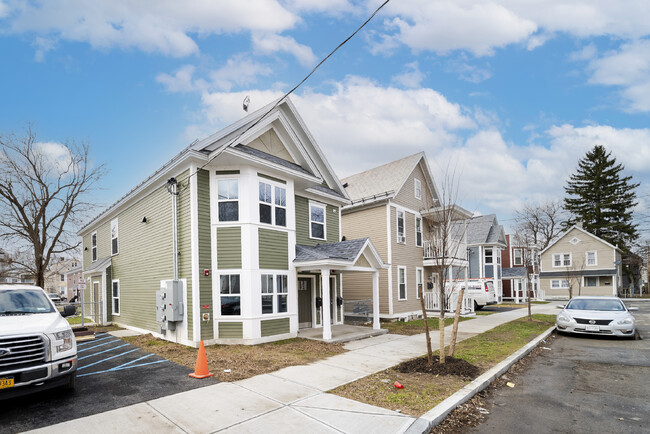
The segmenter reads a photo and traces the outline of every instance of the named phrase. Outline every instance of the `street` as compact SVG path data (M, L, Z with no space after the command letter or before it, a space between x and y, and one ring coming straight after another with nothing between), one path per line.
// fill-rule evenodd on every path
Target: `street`
M621 340L613 338L596 336L558 336L548 350L541 353L531 364L527 371L513 379L515 386L498 389L488 398L488 408L490 414L485 422L469 432L482 433L519 433L526 431L533 433L559 432L566 433L647 433L650 425L650 302L631 302L626 305L639 307L639 311L634 312L642 340Z

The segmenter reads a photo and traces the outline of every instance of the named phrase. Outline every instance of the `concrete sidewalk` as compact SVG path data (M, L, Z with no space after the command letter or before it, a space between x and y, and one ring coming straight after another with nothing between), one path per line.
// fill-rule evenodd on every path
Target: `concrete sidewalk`
M201 433L221 432L244 433L268 432L359 433L404 433L416 418L326 393L332 389L426 353L424 334L409 336L386 334L345 344L347 352L307 365L289 367L270 373L231 383L226 382L189 391L36 430L36 432L87 433L89 429L96 433L176 432ZM525 308L475 318L459 324L459 342L502 324L527 315ZM556 302L545 305L533 305L533 313L557 313ZM438 350L439 332L431 332L433 350ZM451 327L446 327L445 334L447 340L451 332Z

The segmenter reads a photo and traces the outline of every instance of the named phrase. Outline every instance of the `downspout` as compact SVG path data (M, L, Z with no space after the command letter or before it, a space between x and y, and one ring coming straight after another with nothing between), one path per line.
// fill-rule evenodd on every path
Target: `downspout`
M173 253L173 280L178 280L178 239L177 216L177 180L173 177L168 180L168 190L172 196L172 229L173 245L172 249Z

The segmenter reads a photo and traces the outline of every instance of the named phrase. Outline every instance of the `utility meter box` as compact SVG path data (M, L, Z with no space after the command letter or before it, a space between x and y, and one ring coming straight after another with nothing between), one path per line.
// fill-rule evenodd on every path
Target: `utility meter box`
M183 294L183 282L179 280L165 280L160 282L160 290L156 292L156 320L161 326L161 330L175 330L175 323L183 320L184 313Z
M166 313L166 301L165 303L166 295L166 291L162 289L157 291L156 292L156 322L160 324L162 329L166 329L166 324L167 320Z

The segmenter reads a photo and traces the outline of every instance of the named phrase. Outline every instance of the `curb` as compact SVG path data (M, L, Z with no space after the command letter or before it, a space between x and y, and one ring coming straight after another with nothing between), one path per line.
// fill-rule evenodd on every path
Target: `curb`
M420 417L405 431L406 434L427 433L435 426L442 422L456 407L464 403L470 399L476 394L487 387L494 380L505 373L512 365L531 352L540 342L544 340L555 330L555 325L546 331L495 366L449 397Z

